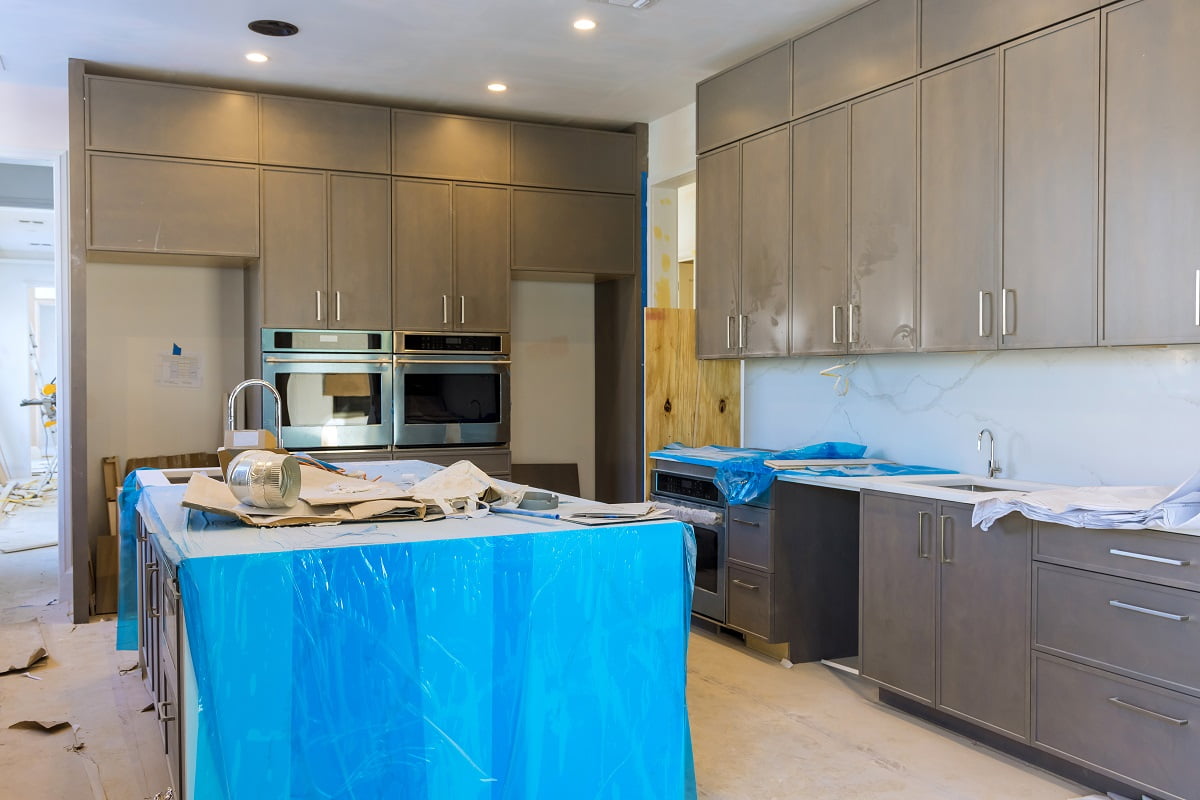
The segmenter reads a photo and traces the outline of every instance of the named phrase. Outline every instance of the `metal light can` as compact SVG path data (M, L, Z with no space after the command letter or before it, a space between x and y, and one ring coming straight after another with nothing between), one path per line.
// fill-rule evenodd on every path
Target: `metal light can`
M291 455L259 450L249 450L238 454L233 458L228 467L227 484L239 501L261 508L289 508L297 502L301 487L301 475L298 461Z

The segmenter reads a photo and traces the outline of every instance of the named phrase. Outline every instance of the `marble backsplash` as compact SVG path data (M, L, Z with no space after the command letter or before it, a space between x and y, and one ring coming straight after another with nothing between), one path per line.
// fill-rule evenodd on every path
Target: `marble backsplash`
M941 466L976 474L986 472L987 452L976 451L977 433L986 426L996 435L996 456L1004 477L1079 485L1177 484L1200 468L1200 346L1173 346L958 353L890 354L858 357L855 364L833 370L842 380L819 373L854 358L817 357L745 361L744 445L778 450L828 439L867 443L870 455L904 462Z

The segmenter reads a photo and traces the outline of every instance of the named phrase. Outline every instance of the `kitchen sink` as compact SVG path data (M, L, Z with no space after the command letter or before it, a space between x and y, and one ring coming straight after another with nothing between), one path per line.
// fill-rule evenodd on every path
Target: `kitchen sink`
M973 483L969 484L947 483L927 483L926 485L972 492L990 492L1013 491L1013 489L1006 487L982 485Z

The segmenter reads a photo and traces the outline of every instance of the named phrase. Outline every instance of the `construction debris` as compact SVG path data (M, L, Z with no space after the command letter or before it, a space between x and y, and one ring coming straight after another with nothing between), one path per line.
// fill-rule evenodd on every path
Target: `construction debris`
M0 626L0 674L17 671L25 671L48 655L39 623L34 619L26 622L16 623Z

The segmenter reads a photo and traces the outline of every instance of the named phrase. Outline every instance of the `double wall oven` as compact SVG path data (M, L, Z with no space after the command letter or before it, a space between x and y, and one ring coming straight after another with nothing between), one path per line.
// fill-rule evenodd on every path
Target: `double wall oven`
M502 334L454 334L395 331L262 330L263 377L278 389L283 404L281 442L285 448L321 450L382 450L421 447L508 445L510 425L510 391L508 337ZM274 417L274 402L268 396L264 401L264 420Z

